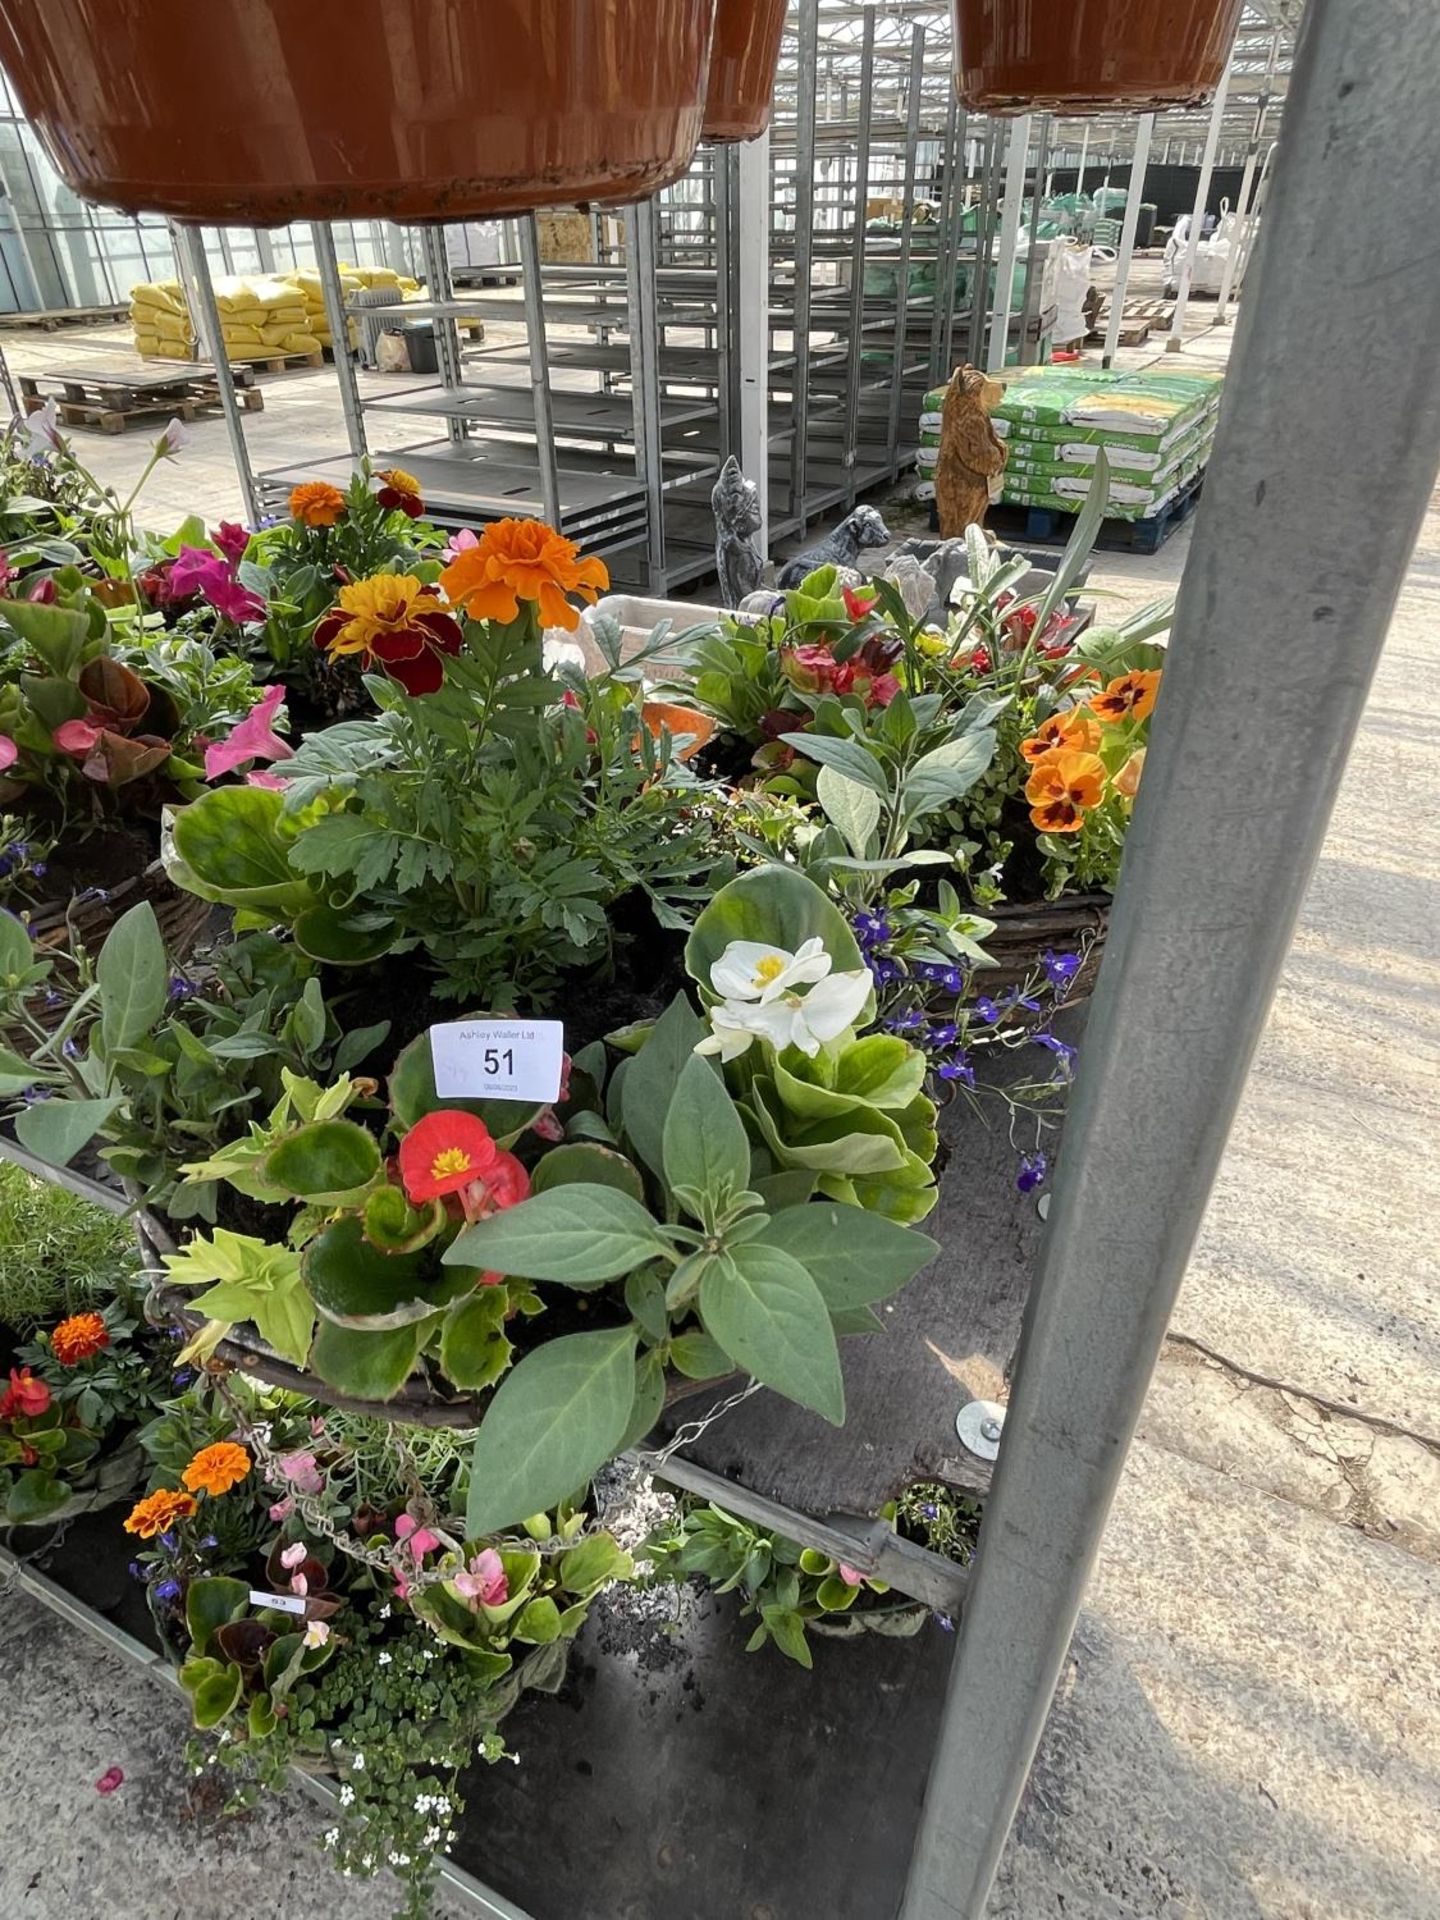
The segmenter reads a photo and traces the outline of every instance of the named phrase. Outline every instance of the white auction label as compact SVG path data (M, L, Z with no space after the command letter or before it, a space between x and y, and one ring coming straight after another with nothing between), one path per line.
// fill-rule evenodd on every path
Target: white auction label
M249 1597L252 1606L277 1610L290 1614L303 1616L306 1609L306 1601L304 1596L263 1592L251 1590Z
M497 1098L524 1101L552 1102L559 1098L564 1056L564 1029L561 1021L488 1019L437 1024L429 1030L437 1095L443 1099Z

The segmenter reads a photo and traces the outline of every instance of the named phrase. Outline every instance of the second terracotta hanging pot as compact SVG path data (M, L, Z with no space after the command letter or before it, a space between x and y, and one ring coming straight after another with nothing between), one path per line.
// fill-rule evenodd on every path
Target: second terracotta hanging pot
M762 133L769 123L788 0L717 0L709 77L702 137L719 142L748 140Z
M715 0L0 0L0 62L59 172L76 192L107 204L195 221L262 224L333 218L454 219L577 202L642 198L685 172L700 134Z
M1201 102L1218 86L1236 31L1243 0L953 0L957 45L957 85L967 108L994 113L1040 110L1130 109L1138 111Z

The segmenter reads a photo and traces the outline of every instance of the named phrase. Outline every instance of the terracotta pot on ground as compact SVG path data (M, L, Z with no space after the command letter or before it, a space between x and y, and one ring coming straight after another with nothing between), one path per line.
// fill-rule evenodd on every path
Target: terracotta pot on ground
M715 0L305 0L0 0L0 62L59 172L77 193L131 211L156 211L192 221L273 225L300 219L458 219L576 202L643 198L685 172L700 134Z
M1140 110L1200 102L1218 86L1235 34L1243 0L1048 0L953 0L958 48L957 85L966 107L989 112L1095 108Z
M705 105L703 137L720 143L747 140L762 134L769 122L788 0L717 0L708 89Z

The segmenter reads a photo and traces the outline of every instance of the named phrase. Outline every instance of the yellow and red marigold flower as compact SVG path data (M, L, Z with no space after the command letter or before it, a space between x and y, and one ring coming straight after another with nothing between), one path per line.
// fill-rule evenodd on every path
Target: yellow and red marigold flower
M310 528L327 528L336 524L346 511L346 498L339 489L327 482L310 482L297 485L289 496L289 508L292 518Z
M1113 723L1147 718L1154 707L1161 676L1160 670L1137 670L1111 680L1103 692L1094 696L1089 703L1091 711L1104 722Z
M142 1538L154 1538L169 1531L178 1521L192 1517L197 1510L198 1503L192 1494L173 1489L162 1488L144 1497L136 1504L123 1524L125 1530Z
M186 1467L181 1477L185 1487L196 1493L203 1492L218 1497L240 1483L251 1471L253 1464L250 1454L244 1447L232 1442L219 1442L201 1449Z
M518 618L520 601L538 603L541 625L575 630L580 616L565 595L577 594L590 605L609 584L608 570L598 558L579 559L579 546L540 521L503 518L486 526L476 544L460 550L441 574L441 583L452 605L461 607L473 618L508 623Z
M1085 811L1100 803L1105 783L1105 767L1100 758L1092 753L1063 750L1049 753L1034 764L1024 792L1031 805L1031 821L1041 832L1062 833L1079 831Z
M379 505L388 510L399 510L413 520L422 516L423 506L419 481L405 470L394 467L377 471L376 477L380 484L376 496Z
M1101 728L1094 716L1084 709L1070 708L1053 714L1039 726L1034 734L1020 743L1020 752L1027 761L1037 762L1047 754L1055 751L1092 752L1100 745Z
M443 657L458 654L464 639L457 621L442 607L437 590L412 576L387 573L340 587L336 607L321 619L315 631L315 644L333 657L359 654L366 668L375 663L413 695L434 693L444 681Z
M67 1318L57 1325L50 1336L51 1346L57 1360L62 1366L71 1367L96 1354L110 1344L110 1335L103 1316L96 1312L86 1312Z

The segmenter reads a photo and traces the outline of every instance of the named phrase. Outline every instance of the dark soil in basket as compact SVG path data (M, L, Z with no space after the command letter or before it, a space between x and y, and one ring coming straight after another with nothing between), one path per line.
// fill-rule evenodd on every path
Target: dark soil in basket
M146 820L98 822L88 828L71 824L63 828L58 813L48 819L43 808L27 810L35 829L60 833L60 838L47 859L43 900L36 902L36 912L53 905L63 909L75 895L91 887L114 891L128 881L137 880L158 856L158 826Z

